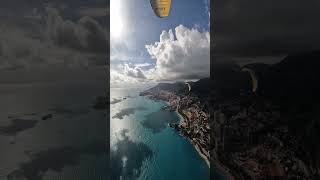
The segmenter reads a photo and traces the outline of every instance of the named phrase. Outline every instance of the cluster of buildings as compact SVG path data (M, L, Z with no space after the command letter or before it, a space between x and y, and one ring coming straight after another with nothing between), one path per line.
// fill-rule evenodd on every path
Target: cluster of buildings
M212 159L218 166L222 166L225 172L238 179L311 179L310 170L306 164L305 159L298 149L299 145L295 139L290 134L286 125L281 123L281 115L277 107L263 100L256 99L252 99L245 97L236 101L224 102L214 108L212 113L213 119L211 123L212 130L211 134L213 138L212 141Z
M170 124L170 127L172 127L179 131L180 135L189 139L199 153L202 158L207 162L208 166L210 166L210 127L209 122L210 116L207 109L205 109L198 98L194 95L190 94L178 95L174 92L161 90L154 92L145 92L140 95L146 95L153 99L160 99L168 102L170 104L162 109L169 110L175 110L184 118L179 123L175 124Z
M200 101L195 98L192 99L197 101L191 101L193 103L189 103L191 98L189 97L185 97L180 101L181 103L180 108L178 108L178 110L179 114L183 116L184 121L180 123L180 131L183 135L184 136L191 140L191 141L195 146L199 152L202 157L207 161L208 165L210 164L210 143L211 137L210 139L209 113L205 111L206 110L201 107Z
M284 117L281 112L278 106L266 100L251 94L244 94L235 98L230 99L222 98L222 102L216 99L210 104L209 108L203 104L209 102L203 102L195 95L191 93L187 93L182 95L171 91L160 90L155 92L147 92L142 95L148 95L152 98L166 101L170 104L164 109L169 110L176 110L183 118L178 124L170 124L171 127L176 129L182 136L187 137L210 167L210 161L216 168L220 168L225 175L234 179L264 179L298 179L307 180L315 179L312 175L312 171L307 161L308 157L304 154L295 138L291 136L286 123L282 122Z

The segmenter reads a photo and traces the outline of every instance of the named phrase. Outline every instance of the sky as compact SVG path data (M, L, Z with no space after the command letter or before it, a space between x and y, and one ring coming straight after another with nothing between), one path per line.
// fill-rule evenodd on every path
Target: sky
M235 62L241 64L253 62L274 63L278 62L288 55L306 51L320 50L320 26L319 22L320 12L320 1L316 0L311 0L307 1L301 0L270 0L266 1L248 0L216 0L213 4L213 11L212 16L214 24L213 33L213 37L214 61L211 63L220 62Z
M209 77L210 73L210 23L209 0L173 0L169 17L164 18L160 18L155 15L151 7L149 0L111 0L110 5L110 63L111 87L126 86L130 85L164 81L176 81Z
M104 72L109 58L109 37L107 32L109 31L109 2L105 0L95 0L91 1L83 0L1 0L0 5L0 83L20 83L45 82L68 79L69 80L74 76L74 80L92 79L98 77L106 79L106 76L101 76L101 72L97 73L96 68ZM76 71L77 76L69 74Z
M74 71L78 80L85 79L104 78L107 84L110 70L111 85L117 86L141 83L197 79L209 76L210 51L209 18L209 0L173 0L170 15L166 18L158 18L153 12L149 0L94 0L90 1L84 0L3 0L0 4L0 83L12 83L47 82L59 79L71 79L69 73ZM105 71L107 75L103 75L100 71ZM108 67L110 55L110 69Z
M174 0L172 6L170 17L161 19L155 16L150 6L149 0L111 0L111 6L116 8L109 9L109 0L0 0L0 83L38 81L48 81L48 79L61 78L68 75L65 69L70 68L96 73L95 68L104 68L108 71L109 67L105 68L110 56L112 82L143 82L200 78L205 76L208 70L205 66L209 63L207 57L209 53L199 53L208 49L208 38L206 33L209 29L209 0ZM245 0L213 1L213 10L211 17L213 50L211 54L215 57L212 63L233 61L241 64L255 61L269 63L276 63L289 54L320 49L320 25L317 20L320 15L320 2L316 0L305 1L301 0L271 0L267 1ZM115 13L115 20L111 26L113 34L109 40L109 15ZM177 35L188 34L183 38L177 39ZM100 77L108 79L105 75Z

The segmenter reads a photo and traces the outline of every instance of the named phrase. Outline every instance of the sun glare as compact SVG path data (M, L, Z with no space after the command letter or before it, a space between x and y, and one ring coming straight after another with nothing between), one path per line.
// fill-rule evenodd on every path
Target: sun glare
M123 20L121 14L121 0L111 0L110 5L110 28L111 38L116 39L120 37L122 33L123 29Z

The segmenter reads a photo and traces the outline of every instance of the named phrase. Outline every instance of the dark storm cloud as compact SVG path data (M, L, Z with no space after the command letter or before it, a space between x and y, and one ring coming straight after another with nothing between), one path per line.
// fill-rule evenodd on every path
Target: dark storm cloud
M51 40L52 40L59 46L70 48L78 50L99 53L105 53L107 49L108 42L107 41L107 37L105 33L105 29L95 20L87 16L83 17L76 23L68 20L64 20L60 15L58 10L53 8L49 8L48 10L47 30L48 30L47 34Z
M109 2L102 0L89 1L85 0L27 0L2 0L0 8L0 18L8 18L16 20L19 19L25 19L26 17L39 18L44 15L46 7L51 7L56 8L63 11L63 15L74 20L80 17L87 15L91 16L98 17L102 15L106 15L109 13L101 13L103 12L107 12L101 9L108 9ZM98 8L100 13L93 13L92 10ZM106 18L104 18L105 23Z
M280 57L285 55L302 51L308 51L316 49L320 49L320 25L317 18L320 17L320 1L314 0L307 1L299 0L284 0L280 1L276 0L263 1L247 0L228 0L226 1L220 0L213 3L214 10L212 14L213 22L213 29L214 54L217 59L230 59L234 58L237 61L241 61L240 57L244 58L249 57L259 58L263 57L268 61L266 57Z
M96 0L92 1L84 0L2 0L1 3L1 7L4 8L8 9L9 8L21 8L23 9L33 7L38 7L44 4L61 5L69 6L73 7L98 6L106 6L109 4L109 0Z
M9 71L15 71L20 69L42 65L63 64L69 66L77 66L83 68L88 68L88 66L104 66L109 52L107 30L107 18L108 13L101 12L108 12L108 5L103 1L98 0L94 1L75 1L71 0L67 1L53 0L44 1L36 0L27 1L23 0L18 2L15 0L10 1L5 0L0 2L0 18L1 22L0 29L0 68ZM99 16L92 14L92 9L101 8Z

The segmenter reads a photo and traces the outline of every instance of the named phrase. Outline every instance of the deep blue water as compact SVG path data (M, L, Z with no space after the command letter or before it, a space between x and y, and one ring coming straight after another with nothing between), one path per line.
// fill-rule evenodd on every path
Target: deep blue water
M162 101L156 102L145 97L138 96L138 92L143 89L118 89L111 89L111 94L110 101L114 102L110 108L110 125L111 129L110 134L111 140L110 144L111 154L112 178L117 179L162 180L177 180L181 179L186 180L204 180L209 179L210 170L202 158L198 154L188 140L180 136L172 129L167 126L168 121L180 121L178 115L174 112L161 111L160 108L166 104Z

